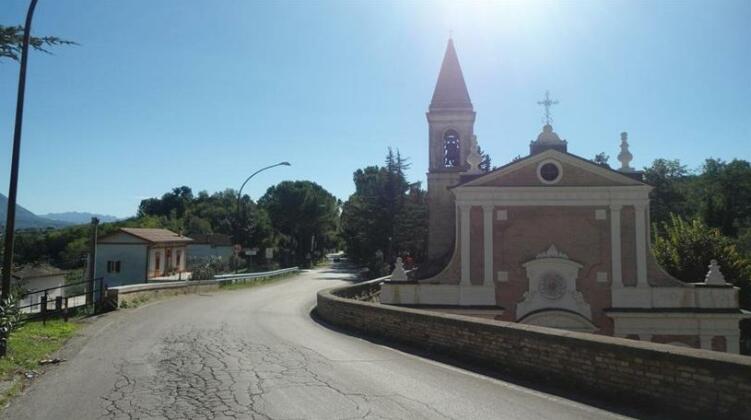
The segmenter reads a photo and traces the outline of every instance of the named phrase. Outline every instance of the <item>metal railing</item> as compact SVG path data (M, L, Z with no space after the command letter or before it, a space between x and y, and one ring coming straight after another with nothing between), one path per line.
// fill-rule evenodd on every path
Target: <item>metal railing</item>
M103 310L107 287L103 277L94 279L93 290L88 290L91 282L83 281L50 288L28 291L20 296L18 308L23 318L28 320L41 318L43 320L55 316L61 316L67 321L72 309L93 306L95 314ZM83 291L73 294L66 293L66 291L81 289L83 285ZM90 292L91 299L87 298Z
M215 275L213 280L224 283L224 282L233 283L255 279L268 277L272 277L288 273L291 273L299 271L299 267L292 267L271 271L263 272L231 274Z

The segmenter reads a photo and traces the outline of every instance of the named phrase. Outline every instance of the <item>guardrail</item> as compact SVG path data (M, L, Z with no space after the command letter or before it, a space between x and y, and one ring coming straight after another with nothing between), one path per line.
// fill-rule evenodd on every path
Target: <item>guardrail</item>
M214 276L214 281L221 281L219 282L231 281L234 283L239 280L245 280L269 277L295 272L299 271L299 267L292 267L288 268L265 272L247 273L237 273L218 275Z
M174 281L155 283L146 283L112 287L107 290L107 300L114 307L119 307L120 301L123 300L123 295L129 295L138 296L138 294L147 293L159 294L162 291L168 292L170 291L180 293L179 289L187 289L187 293L194 290L216 288L226 284L233 284L274 277L299 271L299 266L289 268L265 272L232 274L215 276L215 278L210 280L196 280Z

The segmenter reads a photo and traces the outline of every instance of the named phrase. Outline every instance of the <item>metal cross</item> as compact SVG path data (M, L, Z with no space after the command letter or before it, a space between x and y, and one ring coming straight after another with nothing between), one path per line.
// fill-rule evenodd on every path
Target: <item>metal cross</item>
M552 120L550 116L550 107L559 103L557 100L551 100L549 95L549 91L546 90L545 95L545 100L536 102L539 105L543 105L545 108L545 123L549 125L550 124Z

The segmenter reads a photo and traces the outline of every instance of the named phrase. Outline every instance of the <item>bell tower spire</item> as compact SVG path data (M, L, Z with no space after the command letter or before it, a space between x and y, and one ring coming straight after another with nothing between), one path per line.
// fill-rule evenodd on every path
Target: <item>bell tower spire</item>
M428 255L429 259L440 258L451 252L455 233L455 206L453 195L449 188L459 183L461 175L471 169L468 160L472 147L477 148L474 135L475 112L473 108L455 48L453 39L449 38L430 104L426 115L429 127L429 171L427 175L429 210L429 222Z
M430 110L445 110L449 109L460 110L473 110L472 105L455 48L454 46L453 39L449 38L441 67L430 105Z

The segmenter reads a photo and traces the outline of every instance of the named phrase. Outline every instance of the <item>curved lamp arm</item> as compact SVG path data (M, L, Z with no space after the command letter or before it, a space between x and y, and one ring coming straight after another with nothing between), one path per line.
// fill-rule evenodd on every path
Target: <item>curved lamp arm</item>
M279 163L262 168L251 174L243 183L240 188L238 193L237 204L237 216L239 221L241 210L242 191L245 186L249 180L259 173L266 170L279 166L291 166L290 162L284 161Z
M253 173L244 181L239 190L238 195L238 201L241 199L242 195L242 191L245 186L249 181L252 178L259 173L266 170L279 166L290 166L292 165L288 162L284 161L279 163L262 168Z

